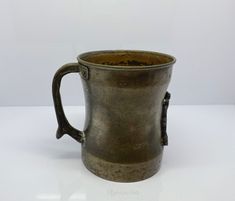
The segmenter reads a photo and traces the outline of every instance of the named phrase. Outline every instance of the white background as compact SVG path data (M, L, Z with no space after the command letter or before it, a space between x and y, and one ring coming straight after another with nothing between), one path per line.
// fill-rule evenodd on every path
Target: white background
M234 88L235 84L235 61L234 57L235 49L235 0L121 0L16 0L0 0L0 106L15 105L52 105L51 90L51 81L56 70L65 63L75 61L78 54L86 51L104 49L140 49L164 52L174 55L177 59L170 88L172 95L172 103L177 104L235 104ZM83 105L84 101L80 79L78 75L70 75L63 79L62 89L64 104L69 105Z
M62 64L76 61L76 55L86 51L105 49L140 49L158 51L172 54L177 58L171 83L169 90L172 94L171 104L235 104L235 21L235 0L229 0L41 0L0 0L0 106L31 106L52 105L51 84L54 73ZM138 183L124 184L105 181L95 176L85 168L80 157L80 145L67 136L59 141L55 139L57 124L53 107L0 107L1 136L0 147L0 201L38 201L42 200L79 201L91 201L95 200L110 201L144 201L160 200L165 201L199 201L235 201L235 183L235 134L235 106L172 106L168 112L168 126L169 146L165 148L161 171L149 179ZM80 78L77 74L65 76L62 85L62 92L65 105L83 105L84 101ZM72 125L82 130L85 115L84 106L64 108Z

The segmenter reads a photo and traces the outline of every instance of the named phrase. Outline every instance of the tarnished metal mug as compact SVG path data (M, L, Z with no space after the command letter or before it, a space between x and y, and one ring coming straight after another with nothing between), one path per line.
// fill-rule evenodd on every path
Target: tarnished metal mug
M61 138L64 134L68 134L82 145L82 159L86 167L96 175L108 180L124 182L132 182L142 180L150 177L156 173L159 169L164 145L168 144L166 129L167 108L169 103L170 94L166 91L171 78L173 64L175 63L175 58L169 55L155 52L145 51L133 51L120 50L116 51L98 51L85 53L78 56L78 62L64 65L56 73L54 77L52 89L55 109L59 127L56 134L57 138ZM76 129L70 125L64 113L60 95L60 86L62 77L69 73L80 73L84 90L86 106L86 114L84 130L82 131Z

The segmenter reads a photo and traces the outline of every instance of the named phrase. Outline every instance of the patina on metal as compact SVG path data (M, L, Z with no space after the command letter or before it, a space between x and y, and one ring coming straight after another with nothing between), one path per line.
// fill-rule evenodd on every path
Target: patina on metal
M167 109L169 104L170 94L166 91L171 78L173 64L175 63L175 58L169 55L155 52L145 51L135 51L119 50L117 51L98 51L81 54L78 58L78 62L64 65L56 73L54 77L52 89L55 109L58 123L57 138L61 138L64 134L68 134L82 145L82 159L86 167L96 175L108 180L123 182L130 182L139 181L151 177L159 170L162 157L163 147L168 144L168 139L166 130L167 126ZM86 116L84 130L80 131L71 126L66 117L63 110L60 94L60 86L62 77L69 73L80 73L84 90L86 106Z

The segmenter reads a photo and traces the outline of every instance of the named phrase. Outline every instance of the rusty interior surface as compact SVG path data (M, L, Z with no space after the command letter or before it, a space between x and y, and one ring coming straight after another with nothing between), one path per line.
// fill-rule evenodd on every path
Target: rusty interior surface
M99 52L95 52L93 53L82 55L81 55L80 59L84 60L84 61L96 64L98 64L110 66L147 66L160 65L169 63L174 62L174 58L168 55L157 53L148 52L128 51L103 51Z

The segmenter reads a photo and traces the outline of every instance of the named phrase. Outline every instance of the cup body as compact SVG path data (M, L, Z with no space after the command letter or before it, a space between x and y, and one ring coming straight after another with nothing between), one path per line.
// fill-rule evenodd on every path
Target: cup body
M172 67L175 61L174 57L156 52L134 51L99 51L82 54L78 57L78 61L81 71L82 82L84 90L86 107L86 117L84 131L85 140L82 143L82 159L86 167L92 172L98 176L112 181L129 182L137 181L145 179L155 174L159 169L161 161L163 149L163 129L167 121L162 121L163 115L163 102L171 77L172 71Z

